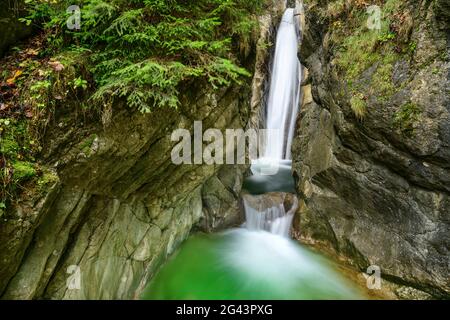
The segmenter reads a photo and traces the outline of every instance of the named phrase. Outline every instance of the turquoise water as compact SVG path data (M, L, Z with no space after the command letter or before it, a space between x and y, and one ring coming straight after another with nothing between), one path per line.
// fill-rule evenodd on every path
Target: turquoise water
M283 192L296 193L294 180L292 176L291 162L283 161L287 163L278 164L278 169L276 174L263 175L259 174L255 174L248 177L244 180L243 186L243 190L247 191L248 193L256 195L271 192ZM257 165L252 166L252 170L259 170Z
M161 269L147 287L142 296L143 299L358 299L362 298L354 286L342 278L331 266L327 260L303 247L293 240L275 235L264 231L252 231L245 229L233 229L223 233L211 235L199 234L190 237Z

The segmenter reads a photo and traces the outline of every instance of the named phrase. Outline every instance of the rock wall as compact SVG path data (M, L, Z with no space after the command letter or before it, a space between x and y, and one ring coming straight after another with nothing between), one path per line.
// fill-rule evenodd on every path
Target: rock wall
M3 299L53 298L102 299L132 298L136 296L166 257L187 237L191 229L203 215L203 203L208 201L202 195L202 186L215 183L221 166L195 165L174 165L170 157L171 150L175 143L170 141L171 132L178 128L191 128L194 120L202 120L204 127L231 128L245 128L248 118L250 89L248 84L238 88L234 87L218 92L198 91L198 94L185 98L180 112L163 110L147 115L123 109L113 118L109 126L84 139L59 158L56 164L60 180L39 207L31 205L25 213L23 204L18 204L15 216L1 225L2 239L8 239L4 230L10 230L9 243L2 245L2 266L9 266L2 274ZM225 201L235 200L241 186L227 185L228 181L223 181L222 187L210 190L211 197L217 192L224 205L233 206ZM71 265L79 268L81 279L81 290L69 290L66 282L70 275L67 271ZM73 135L63 135L65 128L58 128L61 139L53 142L59 145L70 145ZM219 228L227 222L215 221L208 225ZM237 212L228 213L235 216Z
M377 62L357 77L367 101L367 111L363 119L355 115L351 107L348 79L339 76L335 63L336 47L340 43L333 42L331 20L323 19L329 1L307 1L303 41L300 51L301 60L310 73L304 81L303 105L298 118L297 131L293 147L294 174L296 178L298 191L302 198L295 226L297 236L301 241L327 248L348 259L360 270L365 270L370 265L379 265L383 278L400 285L397 295L404 298L427 297L450 298L450 106L449 77L450 73L449 50L450 37L448 24L444 22L445 16L437 9L446 7L442 2L420 1L416 4L403 0L404 10L410 10L413 23L409 40L416 45L412 58L393 61L393 71L385 81L395 84L395 93L386 99L370 91L373 86L373 72L381 65ZM394 124L403 106L413 104L421 110L409 133L403 132Z

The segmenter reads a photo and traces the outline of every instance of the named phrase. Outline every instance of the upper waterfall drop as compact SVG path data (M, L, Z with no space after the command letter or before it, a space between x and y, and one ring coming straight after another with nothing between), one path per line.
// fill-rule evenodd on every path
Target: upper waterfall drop
M275 53L272 66L269 93L266 112L266 128L269 129L264 152L264 158L277 159L291 159L291 147L294 131L300 95L301 67L297 55L299 40L299 28L294 15L296 11L292 8L287 8L283 15L277 32Z

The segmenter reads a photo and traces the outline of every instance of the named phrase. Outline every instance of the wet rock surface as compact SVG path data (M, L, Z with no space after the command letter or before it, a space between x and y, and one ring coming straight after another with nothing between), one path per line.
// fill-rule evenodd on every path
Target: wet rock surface
M297 199L295 195L290 193L276 192L271 192L259 195L242 194L243 199L247 202L247 205L258 211L264 211L269 208L276 207L282 204L285 212L289 211L293 212L297 209L298 203Z
M306 25L300 55L310 74L312 84L304 86L304 102L298 118L296 137L293 144L293 167L297 182L297 189L302 198L295 226L299 239L308 243L325 245L347 258L361 271L372 265L379 265L383 278L413 289L402 289L398 295L402 298L416 298L426 296L445 298L450 297L450 165L450 115L448 43L450 38L447 27L441 22L435 7L422 1L413 11L413 26L411 38L417 45L412 59L394 61L391 81L400 88L390 97L383 99L370 93L370 85L373 72L379 67L377 63L359 75L358 83L367 97L367 113L362 121L352 113L346 79L338 77L334 64L327 26L317 16L317 12L325 9L319 6L306 11ZM405 105L420 108L420 116L412 123L410 132L401 131L394 120Z

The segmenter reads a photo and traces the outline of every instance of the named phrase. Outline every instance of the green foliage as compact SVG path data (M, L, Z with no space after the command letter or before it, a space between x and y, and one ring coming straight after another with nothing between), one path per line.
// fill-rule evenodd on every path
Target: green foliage
M46 107L48 103L49 95L51 87L51 83L50 81L46 79L47 80L41 80L33 82L30 86L30 91L31 97L34 103L38 108L42 109Z
M327 16L336 17L343 13L345 9L345 6L346 4L344 0L339 0L335 1L329 2L327 7L326 14Z
M422 112L420 108L416 105L410 102L401 106L399 110L394 114L393 122L395 127L399 128L405 135L411 136L414 132L414 124L419 120L421 112Z
M89 137L82 142L81 141L80 147L81 151L87 156L89 156L91 152L91 148L94 141L97 137L97 134L91 134Z
M380 100L386 100L394 94L396 89L393 82L392 77L395 62L398 58L397 54L390 51L387 51L380 57L381 59L380 63L377 69L372 78L371 87L372 92L375 93Z
M379 54L374 51L378 37L375 32L367 32L357 31L354 35L350 36L343 42L343 46L339 51L337 57L337 65L345 72L349 79L354 79L373 64L380 59Z
M87 89L88 85L88 82L80 77L78 77L71 81L73 88L73 89L77 89L80 88L84 90Z
M0 219L4 214L4 213L6 210L6 204L4 202L0 202Z
M378 36L378 41L382 43L387 42L390 40L395 39L396 35L394 32L389 31L389 32L384 33Z
M346 21L342 24L346 27L339 31L337 36L335 36L335 41L343 44L337 50L337 57L336 61L338 66L346 75L351 81L360 76L362 72L366 70L377 62L385 63L387 59L391 59L393 54L397 50L394 42L397 38L397 34L390 28L392 16L391 15L398 10L401 3L397 0L387 0L381 8L382 9L381 30L371 30L367 28L366 22L368 17L364 6L354 6L351 14L346 15Z
M48 187L52 185L58 181L58 176L53 172L47 169L43 172L41 177L37 180L37 187L39 192L44 193L46 192Z
M408 50L411 54L414 53L417 47L417 43L415 41L411 41L408 46Z
M238 83L250 74L237 63L237 52L249 42L252 34L257 26L254 16L262 7L264 0L199 0L195 1L173 0L111 0L84 0L82 5L81 31L68 30L64 25L68 16L62 4L68 1L62 1L55 5L50 5L42 0L29 0L30 8L30 19L46 20L45 28L49 31L49 42L53 48L70 47L80 51L89 51L89 70L93 76L97 89L91 100L94 104L109 105L117 99L125 99L129 106L137 108L143 112L149 112L156 107L177 107L179 103L178 97L181 84L194 79L206 79L213 87L226 86L233 82ZM87 84L80 79L73 82L73 87L86 89Z
M32 163L34 162L34 155L40 150L34 139L30 136L26 120L20 120L11 118L0 119L0 202L5 204L21 183L35 176L36 172Z

